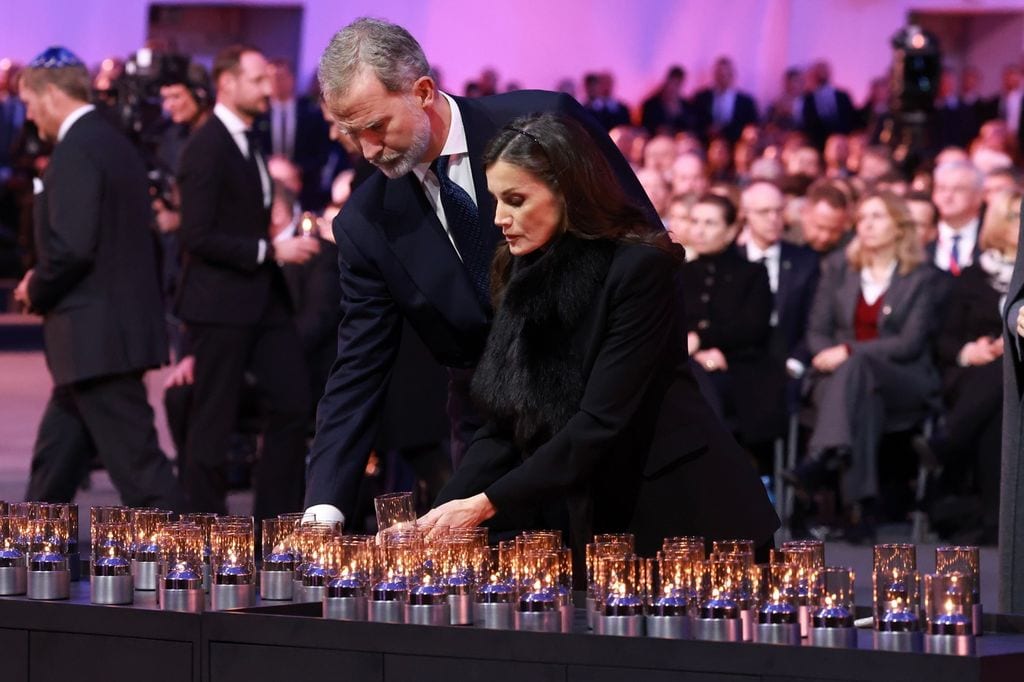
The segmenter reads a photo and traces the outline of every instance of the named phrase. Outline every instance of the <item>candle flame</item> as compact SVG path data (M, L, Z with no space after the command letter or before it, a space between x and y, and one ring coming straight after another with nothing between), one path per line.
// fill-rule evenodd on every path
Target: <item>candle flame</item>
M431 577L429 574L425 574L423 578L423 585L428 586L431 584Z
M497 584L498 580L498 578L497 574L492 573L490 577L490 581L492 585L493 585Z
M540 592L542 588L542 584L540 579L536 579L534 584L534 588L535 592Z
M227 555L228 564L233 566L237 564L237 555L233 549L229 549Z
M114 558L114 547L109 545L108 550L108 554L110 558Z
M712 599L717 599L719 598L720 592L718 588L713 588L712 591Z
M832 608L834 604L835 598L835 594L831 595L826 595L825 600L825 604L826 608Z
M955 607L952 599L947 598L945 605L945 610L947 615L952 615Z
M776 586L773 590L772 599L773 603L778 604L780 600L780 593L777 587Z

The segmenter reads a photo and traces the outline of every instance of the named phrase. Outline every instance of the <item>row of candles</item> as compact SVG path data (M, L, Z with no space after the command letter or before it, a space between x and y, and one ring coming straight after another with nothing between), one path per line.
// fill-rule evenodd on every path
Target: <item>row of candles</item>
M546 631L570 631L572 623L572 557L557 531L532 531L491 547L484 529L423 528L412 521L396 521L376 536L342 535L341 523L318 523L293 513L262 522L262 567L256 572L253 519L192 513L172 522L171 511L96 506L90 511L92 601L107 604L131 604L134 590L156 590L162 609L201 611L208 591L212 609L252 606L257 592L265 600L323 601L326 618L461 625ZM668 538L654 559L636 556L631 535L599 535L586 547L587 623L597 633L798 644L804 637L820 646L855 646L853 570L825 565L823 542L789 541L764 565L756 564L751 540L715 541L707 554L703 538ZM891 544L874 547L874 638L880 648L967 651L981 628L979 557L976 547L938 547L935 574L920 575L914 545ZM0 502L0 595L25 594L34 599L67 599L78 534L76 505Z

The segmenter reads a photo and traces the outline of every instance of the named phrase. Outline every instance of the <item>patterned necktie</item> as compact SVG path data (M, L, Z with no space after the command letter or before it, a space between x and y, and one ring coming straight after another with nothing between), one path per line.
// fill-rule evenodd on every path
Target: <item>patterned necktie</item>
M269 207L270 203L266 194L263 184L263 176L258 159L262 157L261 142L258 134L254 129L250 128L245 131L249 152L248 161L255 173L261 189L261 195L264 207Z
M959 262L958 246L961 236L955 234L952 238L952 242L950 250L950 261L949 272L954 276L959 276L961 270Z
M479 212L475 203L466 191L449 177L448 170L449 156L441 156L430 165L439 182L441 202L450 232L467 271L478 299L485 309L490 309L489 284L489 273L491 254L487 252L479 221Z

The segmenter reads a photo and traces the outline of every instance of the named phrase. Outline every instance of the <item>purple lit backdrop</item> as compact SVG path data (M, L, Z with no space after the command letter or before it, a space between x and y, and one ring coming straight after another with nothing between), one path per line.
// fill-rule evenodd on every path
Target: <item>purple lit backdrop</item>
M486 65L497 69L503 81L514 79L526 87L551 88L563 77L578 79L585 70L607 68L616 73L618 96L634 103L657 82L671 63L682 63L689 71L686 89L689 94L706 82L712 60L719 54L731 55L737 64L739 84L765 103L776 94L783 69L824 57L832 61L835 82L862 98L870 79L885 72L889 61L888 39L912 11L1024 11L1024 0L588 0L519 0L503 3L457 0L314 0L290 3L277 0L252 0L246 3L217 3L272 6L301 5L305 7L303 39L298 67L304 79L314 70L320 52L334 31L358 15L380 16L405 25L422 43L429 57L442 71L446 88L456 93ZM48 44L65 43L92 64L109 55L126 55L140 46L145 37L148 2L144 0L8 0L0 30L0 54L26 61ZM985 90L995 90L1003 61L1020 54L1024 45L1024 19L993 18L975 23L974 34L963 38L975 46L962 51L985 71Z

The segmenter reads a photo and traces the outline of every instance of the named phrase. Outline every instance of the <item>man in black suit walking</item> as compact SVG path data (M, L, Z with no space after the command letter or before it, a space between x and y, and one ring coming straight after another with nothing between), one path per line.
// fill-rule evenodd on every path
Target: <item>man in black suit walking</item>
M27 308L44 316L44 337L47 362L55 385L41 421L34 449L27 500L70 502L93 453L99 456L126 505L182 510L183 501L168 460L159 448L141 374L166 361L166 344L145 169L141 159L129 142L89 105L90 79L82 62L65 48L50 48L31 63L22 76L20 95L41 135L56 146L34 200L36 263L19 284L14 295Z
M470 377L484 345L491 317L488 271L500 233L493 223L495 201L487 192L482 157L485 144L503 125L522 114L543 111L561 112L581 120L611 163L620 182L636 203L648 209L653 229L663 229L631 170L606 133L571 97L556 93L522 91L474 100L451 97L437 89L421 47L404 28L381 21L361 18L335 35L320 61L319 76L327 108L341 131L357 141L363 155L381 171L363 182L333 224L341 261L342 319L339 327L338 356L319 406L307 480L306 504L319 519L351 514L360 478L376 434L381 409L400 342L403 318L408 321L440 363L449 368L449 415L452 420L453 461L456 465L478 422L468 398Z
M185 481L191 507L197 511L225 513L226 482L224 468L229 436L235 420L245 370L254 372L267 406L261 459L257 472L254 513L258 520L297 509L302 503L305 443L309 396L301 347L291 315L291 301L278 263L303 263L320 250L317 240L299 236L271 242L268 232L271 200L271 180L251 127L255 117L266 111L270 87L265 57L252 47L234 46L221 51L213 66L218 101L209 120L194 132L183 153L179 175L182 214L180 230L185 262L175 310L186 325L195 361L194 399L189 411L185 455Z

